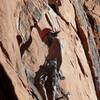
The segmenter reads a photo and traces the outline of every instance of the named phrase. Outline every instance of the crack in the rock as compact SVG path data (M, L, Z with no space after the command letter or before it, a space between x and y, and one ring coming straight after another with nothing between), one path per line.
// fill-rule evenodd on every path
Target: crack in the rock
M50 5L52 4L49 4L49 5L57 15L58 16L67 24L65 25L69 25L67 26L71 25L71 26L74 30L76 33L77 31L73 25L73 24L67 21L62 15L59 11L58 6L55 4ZM46 16L47 19L51 27L52 27L52 25L49 20L48 16Z
M26 49L27 50L28 49L32 42L32 38L30 34L29 40L28 38L28 42L27 40L24 44L21 45L20 49L21 57L22 57Z
M73 3L74 11L75 11L75 22L76 22L76 27L77 27L77 33L79 37L83 46L83 49L84 49L86 56L90 69L92 75L93 82L95 87L95 90L98 98L98 89L96 85L99 82L97 81L98 79L96 79L96 73L95 73L95 69L93 68L93 62L90 54L89 54L89 50L90 48L89 48L89 43L88 43L89 42L86 37L82 28L82 29L79 20L78 20L78 16L77 15L76 9ZM90 34L89 32L87 32L89 36ZM91 24L88 22L88 24ZM88 19L86 19L88 21ZM88 10L87 10L88 11ZM88 29L88 28L87 28ZM89 30L88 30L89 31ZM90 36L89 37L90 37Z
M82 72L84 76L88 77L87 73L85 72L84 67L81 62L77 54L76 53L77 52L75 52L79 66L80 66L81 72Z
M87 19L86 18L87 23L89 26L89 27L87 27L88 38L86 38L85 34L81 26L80 27L80 23L77 17L78 17L77 14L78 13L75 13L76 17L75 16L76 21L75 19L76 23L76 24L78 31L77 32L80 39L82 43L84 51L85 51L86 57L90 68L93 80L95 88L96 93L98 98L99 98L99 97L98 93L99 94L98 90L99 92L99 88L98 85L99 87L98 83L99 84L98 80L99 82L98 78L95 77L99 77L95 75L99 75L97 73L98 68L93 68L95 67L93 66L97 67L96 66L98 67L99 66L95 64L98 64L99 62L98 60L97 62L94 60L94 56L98 54L96 54L97 52L98 51L94 52L93 49L94 51L93 44L95 48L95 46L94 41L90 39L92 38L91 35L93 33L90 33L89 28L90 27L92 27L90 26L92 22L90 24L88 17L86 17ZM91 48L93 50L91 50L93 53L93 55L90 55L89 52ZM85 11L85 12L89 12L87 11L89 10ZM74 8L75 10L75 7ZM97 57L96 58L97 60Z
M9 55L7 51L4 47L1 41L0 42L0 46L2 51L8 60L11 62Z
M15 92L14 87L11 80L7 74L5 70L3 65L0 63L0 100L18 100L18 98ZM6 67L8 67L7 65Z

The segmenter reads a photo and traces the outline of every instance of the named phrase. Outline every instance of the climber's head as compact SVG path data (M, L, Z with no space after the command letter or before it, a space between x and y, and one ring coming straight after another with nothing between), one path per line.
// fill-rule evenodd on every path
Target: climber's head
M43 40L52 30L50 28L46 28L42 30L39 34L42 40L43 42Z
M39 34L43 42L47 43L46 44L52 40L53 38L57 36L57 34L61 31L57 31L55 32L50 29L50 28L46 28L42 30Z

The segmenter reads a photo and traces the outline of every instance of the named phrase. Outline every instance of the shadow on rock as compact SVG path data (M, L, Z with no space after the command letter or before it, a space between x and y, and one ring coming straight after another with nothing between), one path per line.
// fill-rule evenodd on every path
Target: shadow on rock
M8 76L1 63L0 65L0 100L18 100L18 99L15 92L13 85L11 80Z

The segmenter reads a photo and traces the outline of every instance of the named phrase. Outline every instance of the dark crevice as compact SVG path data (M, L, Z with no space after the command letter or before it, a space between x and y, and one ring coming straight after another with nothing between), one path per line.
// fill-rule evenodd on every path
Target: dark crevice
M88 42L84 33L80 26L80 24L78 20L77 16L76 14L75 21L76 21L77 33L80 39L83 46L84 51L86 55L87 60L90 67L91 72L93 79L94 85L95 83L95 75L93 67L92 68L93 64L91 58L89 54L89 51Z
M18 99L15 92L14 87L11 80L8 76L1 63L0 65L0 100L18 100Z
M76 55L78 62L79 65L82 73L83 73L83 75L88 77L87 73L86 73L82 64L77 54Z
M28 49L32 42L32 39L31 34L27 42L26 40L26 43L22 44L20 48L21 56L24 54L25 50L29 50Z
M98 98L98 100L100 100L100 89L99 88L100 88L99 75L98 75L99 74L99 67L100 65L97 65L97 63L95 64L95 66L94 66L95 68L93 69L93 66L90 66L91 69L92 77L93 77L94 85L95 86L95 90L96 90L97 98ZM95 34L95 33L98 33L97 24L95 18L89 13L88 8L84 5L84 8L88 18L89 24L90 24L95 36L94 40L95 39L95 42L97 44L98 43L98 39L99 37L98 34ZM100 53L98 48L98 52L100 56ZM98 62L99 62L99 57L98 57ZM94 59L94 63L95 63L95 59ZM97 52L97 51L94 51ZM89 31L88 31L89 32ZM89 37L90 37L90 36ZM90 38L91 39L91 38Z
M3 45L1 41L0 44L0 46L2 51L6 57L6 59L7 57L9 61L11 61L9 55Z
M81 81L81 74L79 72L79 78Z
M17 38L18 45L20 45L22 43L22 39L20 35L17 35L16 39Z
M70 23L65 19L59 11L59 7L58 9L59 6L55 4L49 4L49 5L58 16L69 26L69 24L71 25L75 32L76 32L76 30L74 26L73 27L72 23ZM46 15L47 21L48 19ZM49 22L50 24L50 21Z
M69 25L69 21L68 23L64 17L63 17L59 11L59 9L57 5L55 4L49 4L49 5L60 18L68 25Z
M49 4L49 5L53 10L55 13L59 15L59 13L58 12L55 4Z
M80 26L80 25L76 20L76 25L78 30L77 33L80 39L84 50L87 58L88 60L89 65L92 66L92 61L89 54L89 50L88 43L87 39L83 30Z
M47 14L45 14L45 16L50 26L52 27L52 23L51 23Z
M87 58L88 60L89 65L92 66L92 61L88 52L89 51L88 42L84 32L82 28L81 27L78 16L76 10L75 5L74 7L74 3L73 5L75 13L75 20L77 29L76 33L77 32L78 37L79 37L82 44L84 50Z
M73 67L74 69L75 67L72 61L70 61L70 62Z
M93 64L90 56L89 51L88 41L83 30L80 26L81 26L78 19L77 15L76 14L75 19L77 30L77 34L79 37L81 41L84 51L86 55L87 61L88 59L89 66L92 66Z
M94 33L95 29L95 26L96 22L94 18L88 13L87 15L88 19L89 22Z
M32 42L32 38L30 34L29 40L28 38L28 41L27 41L21 45L20 49L21 57L22 57L26 49L27 51ZM21 36L17 36L17 38L16 36L19 46L20 44L22 41L22 40Z
M100 49L98 49L99 54L100 56Z
M61 6L62 5L60 0L58 0L58 1L57 5L56 3L54 4L50 4L49 2L49 5L58 16L66 23L66 25L70 26L68 25L70 24L76 33L76 31L77 31L73 25L71 24L73 23L68 22L59 11L59 6ZM48 22L50 23L50 21ZM47 19L48 21L48 18ZM50 24L50 25L51 25L52 24Z
M59 11L58 9L59 18L60 17L66 24L67 25L69 26L69 22L63 17Z
M34 92L34 91L31 92L32 94L33 99L35 96L36 100L40 100L39 99L35 93Z
M49 4L49 5L56 14L58 15L58 12L55 4ZM53 26L50 19L49 18L47 14L45 14L45 16L50 26L53 27Z
M87 16L89 23L90 24L93 31L93 32L96 31L95 28L96 21L94 17L93 19L93 16L90 14L88 9L84 3L84 6L83 6Z
M98 94L99 94L98 91L96 84L97 84L97 80L95 75L95 71L93 67L93 63L91 57L90 53L89 55L89 50L88 41L83 30L84 29L82 29L80 24L76 13L74 14L76 14L75 18L77 30L77 33L80 39L83 46L84 51L86 55L86 56L90 69L92 75L93 81L95 88L97 96L99 99ZM94 25L94 22L93 21L89 22ZM93 28L94 28L94 27L93 26ZM88 35L89 35L89 34L88 33Z
M94 39L97 46L98 48L99 42L99 28L95 19L89 12L90 12L86 6L84 4L84 9L87 15L88 20L90 25L91 25L92 30L94 34ZM99 54L100 56L99 47L98 49Z

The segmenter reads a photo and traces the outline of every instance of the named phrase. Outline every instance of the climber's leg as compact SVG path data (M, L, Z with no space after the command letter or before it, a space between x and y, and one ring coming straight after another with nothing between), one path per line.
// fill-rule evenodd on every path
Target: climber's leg
M46 91L48 99L49 100L55 100L55 93L53 92L55 92L52 86L52 82L50 82L46 81L45 86Z

